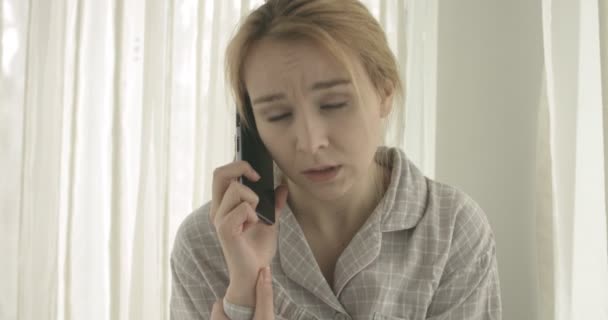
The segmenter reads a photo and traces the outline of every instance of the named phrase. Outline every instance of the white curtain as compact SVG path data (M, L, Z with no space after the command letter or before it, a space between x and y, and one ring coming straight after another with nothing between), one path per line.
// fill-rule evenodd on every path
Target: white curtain
M606 160L608 157L608 39L608 14L608 3L605 1L599 1L598 13L599 19L599 32L601 57L602 89L603 117L604 159L604 191L605 207L607 216L606 221L607 241L608 243L608 166Z
M606 151L606 102L608 98L606 87L607 74L606 47L608 40L606 29L607 10L603 0L542 0L545 68L544 87L539 110L539 124L537 168L537 234L538 238L541 299L539 314L542 319L566 320L577 319L608 319L608 253L606 231ZM602 45L604 52L603 59L601 52Z
M167 319L170 290L169 256L176 229L187 214L210 199L212 169L233 159L233 106L223 82L223 52L239 18L263 0L125 0L103 1L67 0L0 0L0 53L2 65L0 82L0 319ZM387 142L407 147L409 156L432 177L434 165L434 127L436 2L424 0L364 0L383 25L401 65L402 76L407 80L407 114L396 114Z

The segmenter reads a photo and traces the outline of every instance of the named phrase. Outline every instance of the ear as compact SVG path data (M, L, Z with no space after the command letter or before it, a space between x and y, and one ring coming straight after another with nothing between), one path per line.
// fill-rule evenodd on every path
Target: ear
M380 114L382 118L386 118L390 113L393 105L394 89L394 85L391 81L387 80L385 84L379 93L381 101L380 106Z

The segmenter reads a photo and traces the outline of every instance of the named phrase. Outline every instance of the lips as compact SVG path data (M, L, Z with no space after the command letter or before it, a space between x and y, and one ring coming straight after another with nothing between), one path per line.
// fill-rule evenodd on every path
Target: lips
M336 165L323 165L325 166L321 166L309 169L302 172L303 173L317 173L330 170L335 168L338 166Z
M304 176L311 181L315 183L325 183L333 180L338 174L342 166L338 165L336 166L321 166L306 170L302 172Z

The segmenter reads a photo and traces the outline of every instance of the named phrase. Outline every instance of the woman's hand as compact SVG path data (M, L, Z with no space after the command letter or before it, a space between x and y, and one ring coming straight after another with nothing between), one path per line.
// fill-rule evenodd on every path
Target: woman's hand
M255 303L255 291L258 274L264 266L269 266L276 252L278 230L277 226L282 208L285 204L287 197L287 186L279 186L275 191L275 224L271 226L259 221L255 209L259 201L258 196L249 188L238 182L238 178L242 176L256 182L260 177L246 161L237 161L218 168L214 171L213 182L213 191L210 218L216 229L228 268L230 281L226 296L231 303L239 305L253 307Z
M272 279L269 268L264 268L259 274L256 284L256 300L253 320L274 320L274 306L273 302ZM213 306L211 316L211 320L230 320L224 312L222 300L218 300Z

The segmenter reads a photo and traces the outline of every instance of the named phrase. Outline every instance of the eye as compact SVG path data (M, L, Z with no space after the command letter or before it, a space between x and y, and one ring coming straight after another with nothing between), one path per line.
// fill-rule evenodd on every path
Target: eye
M338 109L343 107L347 105L347 102L343 102L341 103L331 104L321 105L321 109L325 110L334 109ZM270 122L275 122L283 120L291 116L290 112L286 113L284 113L279 115L268 118L269 123Z
M274 122L282 120L290 116L292 114L290 113L285 113L280 115L268 118L269 123L270 122Z
M321 105L321 109L327 110L328 109L338 109L343 107L348 103L344 102L341 102L343 103L329 104L325 105Z

